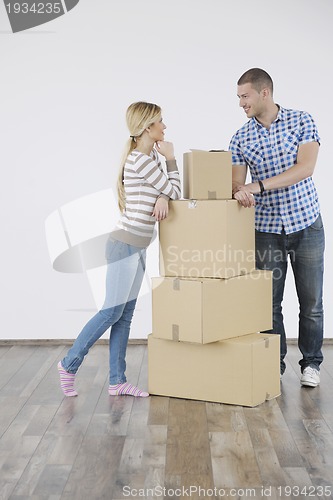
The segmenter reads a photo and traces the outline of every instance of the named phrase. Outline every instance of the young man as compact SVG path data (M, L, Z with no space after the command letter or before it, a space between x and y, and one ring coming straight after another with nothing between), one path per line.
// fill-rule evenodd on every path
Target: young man
M245 72L238 81L239 104L244 110L249 120L232 138L229 147L232 152L233 174L233 197L244 207L255 206L256 224L256 264L258 269L269 269L273 271L273 332L281 335L281 376L287 368L284 361L287 351L286 338L283 320L282 304L287 267L289 257L294 275L300 310L299 320L298 345L303 357L299 362L301 369L301 385L315 387L320 383L320 365L323 359L322 351L323 331L323 308L322 299L324 256L324 233L317 193L312 178L317 158L320 140L316 126L311 116L307 112L285 109L273 101L273 81L267 72L256 67ZM250 171L252 183L245 184L248 167Z

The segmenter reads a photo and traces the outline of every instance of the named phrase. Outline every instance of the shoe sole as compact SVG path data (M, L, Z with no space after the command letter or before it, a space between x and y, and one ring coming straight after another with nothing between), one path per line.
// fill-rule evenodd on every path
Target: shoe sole
M301 384L302 386L311 387L316 387L320 384L319 383L311 382L302 382L301 380Z

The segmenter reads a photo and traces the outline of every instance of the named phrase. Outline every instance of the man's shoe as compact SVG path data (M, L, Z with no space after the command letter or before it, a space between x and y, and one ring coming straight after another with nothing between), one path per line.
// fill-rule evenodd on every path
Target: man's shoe
M319 370L316 369L310 366L307 366L303 371L300 381L301 385L305 386L314 387L318 386L320 383L320 377Z

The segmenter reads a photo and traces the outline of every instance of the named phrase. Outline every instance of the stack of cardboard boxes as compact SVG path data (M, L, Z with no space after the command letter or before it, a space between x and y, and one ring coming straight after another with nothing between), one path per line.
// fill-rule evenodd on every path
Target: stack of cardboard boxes
M153 331L148 340L148 368L149 392L153 394L248 406L254 406L280 394L280 358L279 335L257 333L272 328L272 272L255 270L254 208L243 208L232 197L232 168L230 152L193 151L184 154L183 187L184 199L170 202L169 217L159 224L160 250L160 277L152 278L153 322Z

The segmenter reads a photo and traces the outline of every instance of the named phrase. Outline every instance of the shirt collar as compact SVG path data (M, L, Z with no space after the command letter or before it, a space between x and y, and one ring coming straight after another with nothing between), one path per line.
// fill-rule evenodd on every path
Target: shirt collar
M286 118L286 110L278 104L276 103L279 108L279 110L276 118L273 123L275 123L279 121L284 121ZM253 116L252 121L258 130L263 129L265 129L266 130L264 126L258 122L256 118L254 117Z
M275 122L278 121L284 121L286 118L286 110L278 104L277 105L279 108L278 114L276 119Z

